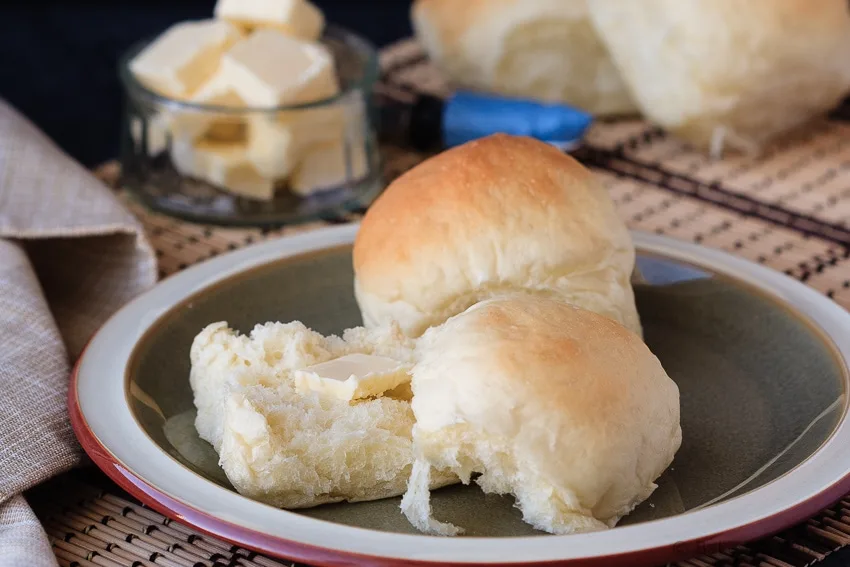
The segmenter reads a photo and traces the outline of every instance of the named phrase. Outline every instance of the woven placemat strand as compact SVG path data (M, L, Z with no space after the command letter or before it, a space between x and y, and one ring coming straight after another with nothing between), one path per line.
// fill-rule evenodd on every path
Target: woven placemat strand
M850 299L850 181L850 124L843 121L850 109L843 107L832 116L786 138L759 157L737 156L714 162L641 120L601 122L593 127L582 147L573 154L600 175L630 227L722 249L791 275L848 308ZM197 532L127 499L116 487L94 488L75 478L60 478L41 490L50 496L36 506L48 529L61 566L135 567L140 566L202 567L286 565ZM731 566L800 567L814 564L850 542L850 501L848 497L798 526L767 539L678 563L680 567ZM157 252L162 277L219 254L267 239L328 225L327 221L274 230L234 229L189 224L145 210L128 199L128 203L143 222ZM448 89L416 43L408 40L383 51L381 95L405 100L418 91L444 95ZM427 156L395 148L383 148L389 181ZM112 164L99 172L104 179L117 184L118 167ZM359 217L355 213L331 222L351 222Z

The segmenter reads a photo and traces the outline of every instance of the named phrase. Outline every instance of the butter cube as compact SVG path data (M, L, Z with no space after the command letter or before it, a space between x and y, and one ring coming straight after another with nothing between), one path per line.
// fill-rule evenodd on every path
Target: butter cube
M366 110L361 98L347 96L330 104L290 111L280 112L280 120L290 125L294 130L295 137L301 153L305 153L311 147L326 143L339 142L348 136L352 139L362 139L364 135L364 122L366 115Z
M205 163L206 175L206 180L234 194L244 197L257 200L271 200L274 195L274 181L261 176L247 158L246 147L241 143L231 143L203 140L195 145L195 149Z
M244 101L237 94L228 80L225 74L218 70L209 79L199 86L197 90L188 99L195 103L223 106L230 106L237 107L244 106Z
M258 115L250 118L247 153L248 158L253 165L263 176L273 179L281 179L286 177L290 174L297 162L296 154L297 150L296 133L291 125L279 122L274 116Z
M221 55L241 37L240 31L228 22L216 20L203 20L176 24L161 35L136 56L130 64L130 70L143 85L161 94L176 98L186 98L204 82L212 76L218 67Z
M320 35L325 24L323 14L315 5L305 0L219 0L215 7L214 13L216 17L227 20L237 25L250 29L269 27L275 28L292 36L309 40L316 40Z
M293 193L303 197L322 190L333 188L364 177L368 171L367 157L363 141L359 140L350 144L347 149L343 139L332 142L312 146L304 156L290 179L290 188Z
M298 156L314 145L339 140L345 135L345 119L344 110L340 105L320 106L322 107L280 112L275 115L265 114L253 116L250 121L248 151L249 158L258 170L265 176L278 179L288 176L297 164Z
M221 141L238 141L246 137L246 124L243 116L237 111L229 113L225 110L219 112L207 109L186 108L184 109L171 111L171 126L176 136L195 140L201 137L205 137ZM192 102L205 105L237 109L246 106L244 102L219 72L201 86L189 99Z
M271 29L261 29L235 44L221 59L221 71L223 78L250 107L271 108L275 106L313 102L331 97L338 93L339 87L332 55L325 47L287 36L279 31Z
M380 396L384 393L410 381L409 366L390 358L357 353L344 356L293 372L294 386L299 393L317 392L348 401Z
M345 109L342 105L338 104L292 111L283 113L282 120L290 124L294 131L298 145L302 150L321 143L339 141L345 136L347 119Z
M173 134L176 138L195 140L206 138L226 142L237 142L243 140L247 137L247 126L244 120L239 116L200 110L181 110L172 112L170 124Z
M193 144L187 141L181 141L172 145L172 161L176 169L183 175L202 179L233 194L256 200L272 200L275 190L274 181L263 177L247 159L246 147L244 143L236 142L223 142L207 139L203 139Z
M189 140L183 139L175 139L172 144L170 150L171 163L181 176L203 179L206 175L205 168L200 155L195 151L193 143Z

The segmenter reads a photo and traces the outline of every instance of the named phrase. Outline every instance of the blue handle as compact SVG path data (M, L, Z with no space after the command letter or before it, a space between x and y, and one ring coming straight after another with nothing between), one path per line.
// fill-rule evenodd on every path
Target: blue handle
M496 133L530 136L545 142L561 145L566 145L580 139L593 120L592 115L581 110L562 104L539 102L466 92L458 92L446 101L443 116L443 141L446 147L456 146L472 140Z

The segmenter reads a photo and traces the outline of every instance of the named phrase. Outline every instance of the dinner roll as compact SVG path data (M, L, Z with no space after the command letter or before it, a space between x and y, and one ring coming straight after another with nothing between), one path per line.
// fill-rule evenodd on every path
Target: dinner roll
M416 336L483 299L512 289L526 289L542 295L552 295L615 319L639 334L640 326L630 281L636 254L630 236L607 193L591 173L572 158L544 143L528 138L496 134L446 151L403 174L385 190L365 214L354 244L355 293L365 324L370 327L396 320L407 334Z
M417 458L402 508L413 525L429 533L454 534L459 529L432 519L428 502L430 469L453 471L467 484L474 473L481 473L476 481L486 493L513 494L526 522L543 531L560 534L611 527L655 490L654 480L669 466L681 442L678 388L640 338L614 321L559 301L535 296L515 294L482 302L425 333L417 345L418 362L413 371L414 446Z
M410 367L413 361L413 343L393 325L375 329L351 328L340 337L324 337L298 322L258 324L248 336L239 334L221 322L209 325L193 340L190 381L197 410L196 429L219 452L219 463L232 485L241 494L277 507L300 508L333 502L369 500L399 495L405 491L413 459L411 432L414 420L409 401L409 388L370 399L349 402L317 392L298 392L291 377L296 370L354 353L371 354L392 358ZM458 481L455 476L435 473L433 487Z
M616 0L590 0L588 5L594 24L646 116L695 145L718 155L723 147L757 152L770 138L832 108L850 88L850 14L846 0L643 0L639 2Z
M604 46L597 37L588 16L585 0L424 0L416 0L412 10L412 21L417 36L433 61L452 82L462 87L516 96L568 103L596 114L619 114L635 112L636 108Z

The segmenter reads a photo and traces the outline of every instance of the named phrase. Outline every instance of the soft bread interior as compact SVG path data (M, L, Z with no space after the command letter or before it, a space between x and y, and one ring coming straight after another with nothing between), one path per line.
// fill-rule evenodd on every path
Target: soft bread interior
M346 330L342 336L324 336L306 327L303 323L297 321L288 323L267 323L257 326L246 336L228 327L226 321L209 324L194 339L190 352L191 367L190 380L197 412L196 427L201 438L211 443L217 451L220 447L224 424L223 416L226 390L258 384L268 386L289 385L292 371L354 353L375 354L395 359L412 365L414 342L403 335L395 324L386 325L367 330L359 327Z
M541 13L538 17L518 24L505 35L494 71L491 88L497 92L519 96L529 96L546 101L563 101L600 115L634 113L636 109L627 90L591 24L586 17L553 17L547 13Z
M219 452L220 465L239 493L278 507L299 508L333 502L369 500L399 495L405 491L413 459L411 432L415 420L409 404L410 392L408 384L374 398L349 402L317 392L298 393L292 382L293 371L353 353L376 354L412 365L413 343L393 325L369 329L357 328L346 330L342 337L320 335L299 322L258 324L249 335L241 335L221 322L209 325L196 337L191 350L191 384L197 409L196 430ZM456 481L453 476L434 474L433 488Z
M241 494L281 508L302 508L330 502L371 500L404 493L412 459L411 432L414 420L409 403L385 397L353 404L313 394L297 394L285 384L274 386L257 385L231 390L225 396L224 427L219 460L230 481Z

